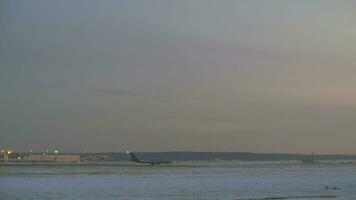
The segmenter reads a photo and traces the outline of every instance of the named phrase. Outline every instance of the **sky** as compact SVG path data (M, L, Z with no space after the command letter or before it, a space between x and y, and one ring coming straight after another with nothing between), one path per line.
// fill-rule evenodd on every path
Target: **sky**
M48 1L44 0L32 1L2 0L0 4L0 147L24 151L39 151L56 149L63 152L120 152L128 149L136 151L235 151L240 152L321 153L356 154L356 25L356 5L355 1L253 0L238 1L182 0L161 0L147 1L133 0L111 1Z

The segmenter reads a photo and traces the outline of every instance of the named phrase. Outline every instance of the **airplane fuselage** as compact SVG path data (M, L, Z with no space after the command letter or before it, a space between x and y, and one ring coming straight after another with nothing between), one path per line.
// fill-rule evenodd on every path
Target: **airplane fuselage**
M168 164L173 163L170 161L147 161L139 160L135 154L131 152L127 151L125 152L130 156L130 160L137 163L148 164L153 165Z

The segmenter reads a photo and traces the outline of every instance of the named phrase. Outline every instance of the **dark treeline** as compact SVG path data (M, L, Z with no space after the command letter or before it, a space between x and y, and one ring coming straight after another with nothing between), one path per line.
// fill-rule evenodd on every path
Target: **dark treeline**
M223 160L230 160L253 161L272 161L295 160L308 160L312 159L319 160L356 160L356 155L314 155L314 156L302 154L289 154L267 153L250 153L228 152L138 152L134 153L142 160L161 160L184 161L200 161ZM102 158L102 160L121 161L128 160L128 156L124 153L91 153L89 154L81 154L82 158L88 158L93 157Z

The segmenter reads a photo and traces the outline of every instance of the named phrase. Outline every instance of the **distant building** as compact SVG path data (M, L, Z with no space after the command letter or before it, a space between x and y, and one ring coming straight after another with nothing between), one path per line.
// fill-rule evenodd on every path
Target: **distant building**
M37 162L56 162L61 163L76 162L80 162L80 155L76 154L59 154L61 155L53 154L32 154L28 156L28 161Z
M80 155L56 155L56 162L80 162Z
M8 155L2 152L1 154L0 152L0 161L7 161L8 159Z
M6 151L2 150L0 153L0 161L9 161L10 155L12 152L13 151Z

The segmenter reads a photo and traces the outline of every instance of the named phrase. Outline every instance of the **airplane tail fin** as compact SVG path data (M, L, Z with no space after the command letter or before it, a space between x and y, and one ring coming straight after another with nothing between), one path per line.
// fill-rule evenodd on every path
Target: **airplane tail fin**
M141 162L134 153L130 152L131 151L126 151L126 153L130 156L130 160L136 162Z

